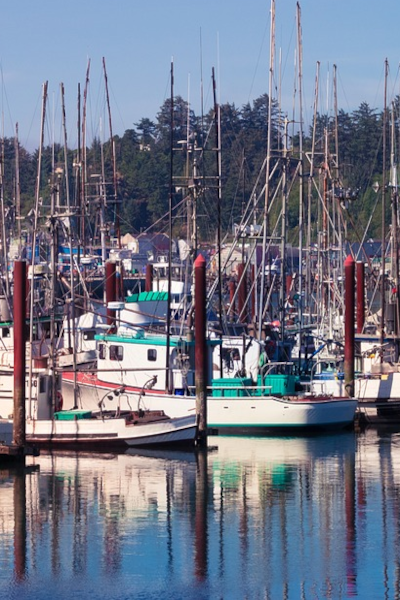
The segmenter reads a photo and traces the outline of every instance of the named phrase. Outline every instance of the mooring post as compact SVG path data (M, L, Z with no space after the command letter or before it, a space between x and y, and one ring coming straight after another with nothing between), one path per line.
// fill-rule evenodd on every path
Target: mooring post
M13 444L20 447L24 447L26 439L25 434L25 390L26 368L26 261L14 261L14 268L13 326L14 340L14 384L13 403L14 407L13 416Z
M151 292L153 288L153 265L151 264L147 264L146 267L145 292Z
M356 285L357 301L357 315L356 319L357 327L357 333L362 333L363 331L365 319L365 270L364 263L359 260L356 264L356 276L357 281Z
M198 423L198 437L197 441L198 445L206 445L207 437L207 358L206 335L206 261L200 253L194 264L195 276L195 376L196 398L196 411Z
M355 266L355 262L350 254L345 261L344 265L345 269L345 334L344 365L345 387L348 397L354 397L354 369L355 347Z
M105 280L106 302L107 306L110 302L116 302L116 264L108 260L105 264ZM115 325L115 311L107 308L107 325Z

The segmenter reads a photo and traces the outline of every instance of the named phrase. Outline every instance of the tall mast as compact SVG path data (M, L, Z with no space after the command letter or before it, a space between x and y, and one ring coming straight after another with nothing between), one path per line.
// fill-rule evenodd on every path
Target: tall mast
M223 319L222 312L223 308L222 297L222 276L221 253L221 172L221 153L220 130L220 109L217 100L216 89L215 72L213 67L212 72L214 111L215 141L216 147L217 173L217 245L218 267L218 303L219 325L220 336L222 337L223 325ZM221 359L220 371L222 377L222 353L220 353L220 361Z
M381 311L380 344L383 349L385 330L385 294L386 290L385 279L385 241L386 236L385 217L386 205L385 201L386 183L386 129L387 107L387 90L388 68L388 61L386 58L385 63L384 99L383 118L383 135L382 139L383 145L382 160L383 160L382 183L382 230L381 235L382 235L381 258ZM381 352L381 362L383 362L383 352Z
M86 253L86 235L85 233L86 217L87 179L87 155L86 124L87 102L87 97L89 81L90 65L90 59L88 62L85 81L82 112L82 143L81 176L81 192L80 192L82 212L81 217L81 226L80 237L83 248L83 253Z
M399 283L398 230L398 196L397 173L397 169L395 153L395 128L396 124L395 117L395 109L394 102L392 102L391 111L391 150L390 161L391 173L390 178L392 213L391 238L392 264L392 276L394 284L395 294L395 320L394 318L395 333L398 341L400 330L399 326L400 322L400 308L399 303L400 299L399 288Z
M101 242L102 264L104 269L107 257L106 241L106 237L107 227L105 220L105 210L107 206L107 196L106 177L105 170L104 151L103 132L102 123L100 120L100 139L101 161L101 171L99 187L100 201L100 236Z
M171 61L170 76L170 170L169 193L169 200L168 233L169 240L168 263L168 292L167 313L166 326L167 330L166 343L166 391L171 392L170 358L171 314L172 272L172 221L173 199L173 154L174 132L174 82L173 61Z
M303 204L304 200L303 173L303 116L302 93L302 44L301 21L301 13L300 4L297 2L297 19L298 53L298 72L299 94L299 181L299 276L298 285L299 303L298 307L299 315L299 337L300 341L299 346L301 350L303 334L302 330L303 324L303 297L302 293L303 285L303 231L304 225ZM300 351L299 358L301 360Z
M115 150L113 134L112 127L112 122L110 104L108 86L108 80L105 61L105 59L103 56L103 66L105 82L106 100L107 104L109 124L110 140L110 146L111 158L113 173L113 182L114 200L115 222L115 236L117 239L118 248L122 247L121 246L120 233L120 224L119 207L117 195L117 178L116 165Z
M75 268L73 250L73 230L71 226L68 227L68 239L70 259L70 283L71 305L71 310L70 314L71 318L71 323L68 329L72 330L73 367L74 379L74 406L77 406L76 397L76 392L77 388L76 383L76 343L75 320L75 287L74 274ZM72 216L70 201L69 186L68 163L68 156L67 133L65 108L64 89L63 83L61 85L62 113L62 118L64 145L64 165L65 175L66 197L67 218L71 220Z
M16 205L17 234L18 236L18 256L20 259L22 242L21 235L21 206L20 183L20 178L19 155L19 138L18 123L16 123L15 132L14 146L15 150L15 177L16 185L15 183Z
M43 84L42 99L40 140L38 154L37 170L35 192L35 196L34 219L31 245L32 249L31 268L30 302L29 339L30 344L32 344L33 337L34 313L34 275L35 253L36 240L38 225L40 202L40 190L41 168L44 140L44 129L46 110L48 83L47 81ZM29 364L29 377L28 381L29 399L29 417L32 417L31 411L32 405L32 355Z
M67 134L66 123L65 100L64 90L64 86L61 82L61 90L62 112L62 124L63 128L64 148L64 162L65 178L66 198L66 202L67 212L70 213L71 211L70 201L69 186L68 162L67 157L68 159Z
M336 165L336 177L338 180L340 171L339 162L339 146L338 133L339 129L338 116L338 111L337 88L337 66L333 64L333 78L334 100L334 105L335 127L335 153L336 161L335 159Z
M83 242L80 236L82 229L83 211L83 207L81 189L81 179L82 175L81 164L81 96L80 85L78 82L77 114L77 159L75 165L75 187L76 191L75 206L76 210L75 211L78 226L77 229L78 233L77 238L77 263L80 264L81 254L81 249Z
M7 300L10 296L10 292L8 268L8 244L5 219L6 221L4 197L4 167L5 155L4 132L4 128L3 117L2 120L2 128L1 147L0 170L0 195L1 213L2 235L3 266L3 271L2 275L5 283L5 292Z
M55 161L54 124L53 124L52 161L51 189L50 200L50 213L49 217L51 238L50 257L50 270L51 274L50 285L50 328L49 335L50 339L49 358L49 365L51 369L51 398L54 399L56 394L56 362L55 331L55 309L56 305L55 292L56 271L57 269L56 260L58 245L58 235L59 231L58 224L59 214L61 210L59 199L60 195L61 173L56 174ZM62 82L60 88L62 108L62 113L64 109L64 98L63 96L64 90ZM32 285L34 280L34 266L32 269Z
M281 338L284 342L285 309L286 291L286 248L287 226L287 201L288 191L287 187L288 157L288 121L286 117L284 124L283 153L282 152L283 162L282 185L282 204L281 227L281 274L280 297L280 303L281 315L280 319L281 323Z
M263 225L263 234L261 276L260 301L259 306L259 329L258 336L261 340L262 328L262 317L264 305L265 272L266 262L266 255L267 240L269 225L269 204L270 182L270 162L271 156L272 130L272 99L273 77L274 62L275 42L275 0L271 0L271 6L270 10L271 14L270 35L270 54L269 75L268 120L267 143L266 169L265 190Z
M307 246L309 254L309 259L306 265L306 296L309 308L310 317L311 319L312 305L311 300L312 296L311 292L312 288L311 263L310 257L311 255L311 228L312 186L314 174L315 145L317 114L318 101L319 79L319 71L320 63L317 61L317 65L315 81L314 106L313 117L312 142L310 160L310 172L308 180L308 189L307 194L308 198L307 207ZM319 307L319 303L317 303L317 308Z

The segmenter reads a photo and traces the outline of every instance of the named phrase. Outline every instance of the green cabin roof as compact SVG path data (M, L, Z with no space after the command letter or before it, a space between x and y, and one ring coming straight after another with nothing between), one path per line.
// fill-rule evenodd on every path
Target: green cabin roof
M134 294L125 298L126 303L142 302L151 301L168 301L168 293L161 291L153 291L151 292L141 292L138 294Z

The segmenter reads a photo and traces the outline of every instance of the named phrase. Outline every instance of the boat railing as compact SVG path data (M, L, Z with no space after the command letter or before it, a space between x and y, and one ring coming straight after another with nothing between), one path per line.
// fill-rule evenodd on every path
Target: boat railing
M207 386L206 390L207 396L211 396L215 398L238 398L249 397L256 398L265 395L271 395L272 386L268 385L250 385L240 384L234 385L228 384L230 385L217 385ZM187 388L191 395L196 395L196 386L188 386Z
M228 386L230 387L219 386L207 387L207 394L212 396L215 398L242 398L249 397L254 398L261 397L265 395L271 395L272 386L263 386L259 385L249 386L236 386Z
M294 362L283 361L279 362L275 362L267 363L261 367L260 371L261 375L265 376L274 372L281 374L292 374L293 369L294 365Z

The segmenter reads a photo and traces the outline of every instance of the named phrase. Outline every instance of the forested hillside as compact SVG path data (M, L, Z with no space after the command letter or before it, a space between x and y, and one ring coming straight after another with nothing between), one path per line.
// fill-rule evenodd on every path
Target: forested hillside
M178 97L174 99L173 168L173 187L171 187L171 105L168 99L153 120L144 117L121 137L114 137L117 190L121 233L142 231L153 226L160 231L165 227L171 190L175 216L174 230L184 236L187 226L184 215L184 198L196 189L197 215L200 239L215 239L218 193L216 185L217 172L215 122L213 111L203 116L195 115L182 98ZM373 183L383 181L383 114L363 102L352 114L340 109L337 120L317 114L315 132L311 126L303 135L303 178L306 205L308 188L314 196L322 172L328 173L329 185L358 191L351 203L345 204L349 239L361 237L369 220L368 238L380 235L381 213L376 193L372 189ZM230 231L253 194L259 194L266 178L260 171L265 160L267 147L268 97L264 95L240 108L228 103L221 106L221 160L222 164L221 215L223 231ZM273 103L272 124L271 163L282 157L286 148L288 171L295 174L300 155L298 129L290 122L285 129L284 118ZM8 227L13 227L16 211L16 152L14 140L7 137L4 141L3 195ZM22 215L27 215L34 205L38 152L31 154L19 146L20 203ZM64 147L57 145L43 149L40 195L43 199L43 206L48 205L53 183L52 165L65 164ZM92 174L101 172L102 158L107 182L113 179L109 141L103 146L95 139L87 152L86 172L89 181ZM83 176L77 165L77 150L68 150L70 202L73 206L79 193L82 197L82 188L77 182L77 176ZM289 197L289 227L294 243L298 222L299 182L296 177L291 185ZM398 134L391 136L391 116L387 113L386 183L388 181L391 157L397 160L397 153L390 148L392 138L397 143ZM84 206L95 219L96 205L91 195ZM314 186L307 186L313 162ZM116 205L111 200L108 205L110 221ZM271 180L271 195L274 182L279 175L279 166ZM317 217L313 213L311 220L317 233ZM399 102L397 98L395 114L397 127ZM387 221L390 217L390 201L387 201Z

